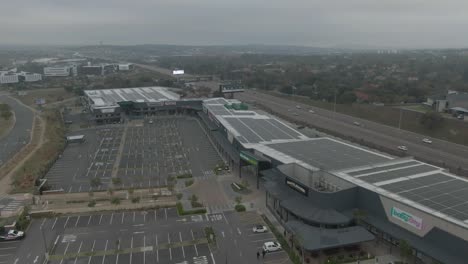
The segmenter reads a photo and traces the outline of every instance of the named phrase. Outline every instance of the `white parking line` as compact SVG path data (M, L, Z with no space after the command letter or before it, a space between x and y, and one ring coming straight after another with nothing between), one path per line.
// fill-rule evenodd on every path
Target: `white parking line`
M155 236L155 243L156 253L157 261L159 264L159 257L158 242L158 238L156 233Z
M124 214L126 213L122 212L121 224L125 223L124 222Z
M170 260L172 260L172 254L171 247L169 247ZM168 232L168 244L171 244L170 240L170 236Z
M110 220L110 224L112 224L113 217L113 213L112 212Z
M143 248L145 248L145 251L143 253L143 264L146 264L146 236L144 236L143 243Z
M87 226L89 226L92 216L93 215L90 215L87 223Z
M99 222L99 226L101 223L103 215L101 214Z
M68 250L69 244L71 243L68 242L64 252L63 255L64 256L65 256ZM60 262L60 264L62 264L64 259L62 258Z
M132 235L131 242L131 246L130 259L130 263L132 263L133 249L133 237Z
M75 226L76 228L79 221L80 217L79 215L75 224Z
M168 209L164 208L165 214L165 219L167 220L168 219L167 214L167 210Z
M40 229L42 229L44 224L45 224L46 220L46 218L44 218L40 226Z
M157 221L157 210L154 210L155 221Z
M84 241L81 241L77 254L79 254L80 253L83 242ZM75 264L77 263L78 257L76 257L74 263Z
M16 247L7 247L5 248L0 248L0 250L7 250L12 249L16 249Z
M56 217L52 227L51 229L54 229L56 223L58 219L58 217Z
M96 242L94 239L93 244L91 250L91 252L94 252L95 242ZM88 262L88 264L90 264L92 256L92 253L89 257Z
M108 241L107 239L106 242L104 252L106 252L107 251ZM104 264L106 256L106 254L104 254L103 259L101 264Z
M67 217L66 221L64 225L64 229L65 228L68 222L70 217Z

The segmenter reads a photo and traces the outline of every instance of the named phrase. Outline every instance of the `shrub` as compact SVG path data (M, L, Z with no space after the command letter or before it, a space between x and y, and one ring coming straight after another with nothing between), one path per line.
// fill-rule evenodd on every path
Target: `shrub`
M97 178L92 178L90 181L90 185L93 187L97 187L101 185L101 182L100 178L99 178L95 177Z
M245 206L241 204L237 204L235 207L235 210L238 212L242 212L246 211L246 210Z
M180 200L183 196L183 194L181 193L177 193L176 198L177 196L177 200Z
M204 214L206 213L206 209L204 208L202 208L194 210L186 211L183 209L183 205L179 202L177 202L176 207L179 215L181 216L185 215L200 214Z
M94 200L90 201L89 200L88 207L94 207L96 205L96 201Z
M135 197L131 199L131 202L134 203L139 203L140 201L140 197Z
M189 173L186 173L184 174L179 175L175 178L180 179L192 178L193 176L193 175Z
M16 222L16 228L19 230L26 230L30 223L29 211L29 207L27 206L25 206L23 211L18 218Z
M187 187L191 186L194 182L194 180L188 180L186 181L185 182L185 187Z
M122 182L123 181L119 178L112 178L112 183L115 185L120 185Z
M111 204L117 205L120 204L121 200L120 202L120 198L116 197L115 197L111 199Z
M215 245L216 243L216 235L212 227L205 227L204 229L206 238L207 238L209 244Z

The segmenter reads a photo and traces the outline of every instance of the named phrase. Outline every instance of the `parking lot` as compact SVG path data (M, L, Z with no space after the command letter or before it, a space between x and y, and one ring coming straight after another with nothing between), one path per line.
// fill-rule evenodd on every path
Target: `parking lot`
M178 216L175 208L161 208L153 210L139 211L111 212L96 214L61 216L50 218L34 219L23 241L6 242L0 243L0 263L13 263L20 264L44 262L44 252L48 252L50 256L48 263L60 264L69 263L94 263L98 264L107 263L136 263L140 264L153 263L176 264L180 263L193 264L224 263L226 258L232 263L258 263L256 253L266 241L276 241L272 233L254 234L251 229L254 225L264 223L259 215L254 212L239 214L234 212L187 216ZM263 259L263 263L275 264L290 263L285 252L281 251L267 254ZM212 227L215 233L216 245L209 245L204 232L204 227Z
M62 190L66 192L86 192L96 190L107 190L111 184L116 188L142 188L166 186L168 177L188 173L198 176L211 172L214 167L221 160L196 120L184 117L154 117L150 123L148 118L145 122L133 124L103 126L93 129L83 130L75 134L81 134L85 135L86 142L68 144L65 150L46 175L49 188L53 190ZM92 179L98 179L92 185ZM113 178L119 179L113 182Z

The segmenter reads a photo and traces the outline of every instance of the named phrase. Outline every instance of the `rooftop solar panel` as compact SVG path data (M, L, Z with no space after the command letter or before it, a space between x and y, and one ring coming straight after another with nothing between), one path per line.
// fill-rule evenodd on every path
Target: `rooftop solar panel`
M374 183L395 179L410 176L421 173L424 173L436 170L437 168L434 167L429 165L420 165L418 166L401 169L389 171L381 172L369 175L370 176L364 176L360 177L360 179L370 183Z
M373 168L354 171L347 173L348 175L355 176L371 173L381 171L398 168L402 167L415 165L420 164L419 162L415 161L410 161L406 162L403 162L401 163L384 166L377 167Z
M325 138L320 138L320 139L300 141L282 143L268 144L269 147L284 153L292 157L312 165L319 168L328 169L341 169L372 164L390 160L388 158L357 148Z

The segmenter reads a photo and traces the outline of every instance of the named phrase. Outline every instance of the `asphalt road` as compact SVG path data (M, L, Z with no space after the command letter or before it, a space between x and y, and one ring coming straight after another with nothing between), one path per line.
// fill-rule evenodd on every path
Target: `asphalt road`
M6 95L0 95L0 103L7 103L11 108L15 114L16 118L16 121L14 126L7 136L0 139L0 166L15 155L22 147L30 141L30 134L32 126L33 119L33 115L32 111L12 98Z
M437 139L432 139L432 144L423 143L422 140L426 136L365 120L307 105L255 91L247 91L243 93L236 94L236 98L247 102L255 100L257 104L267 106L277 113L285 115L293 120L302 121L310 124L310 126L329 130L379 145L391 149L395 149L400 145L404 145L408 147L406 154L426 160L428 160L440 165L444 163L455 168L461 167L468 170L468 147L461 145ZM361 126L354 125L354 122L359 122ZM310 113L308 109L312 109L315 113ZM298 104L302 109L295 108Z

